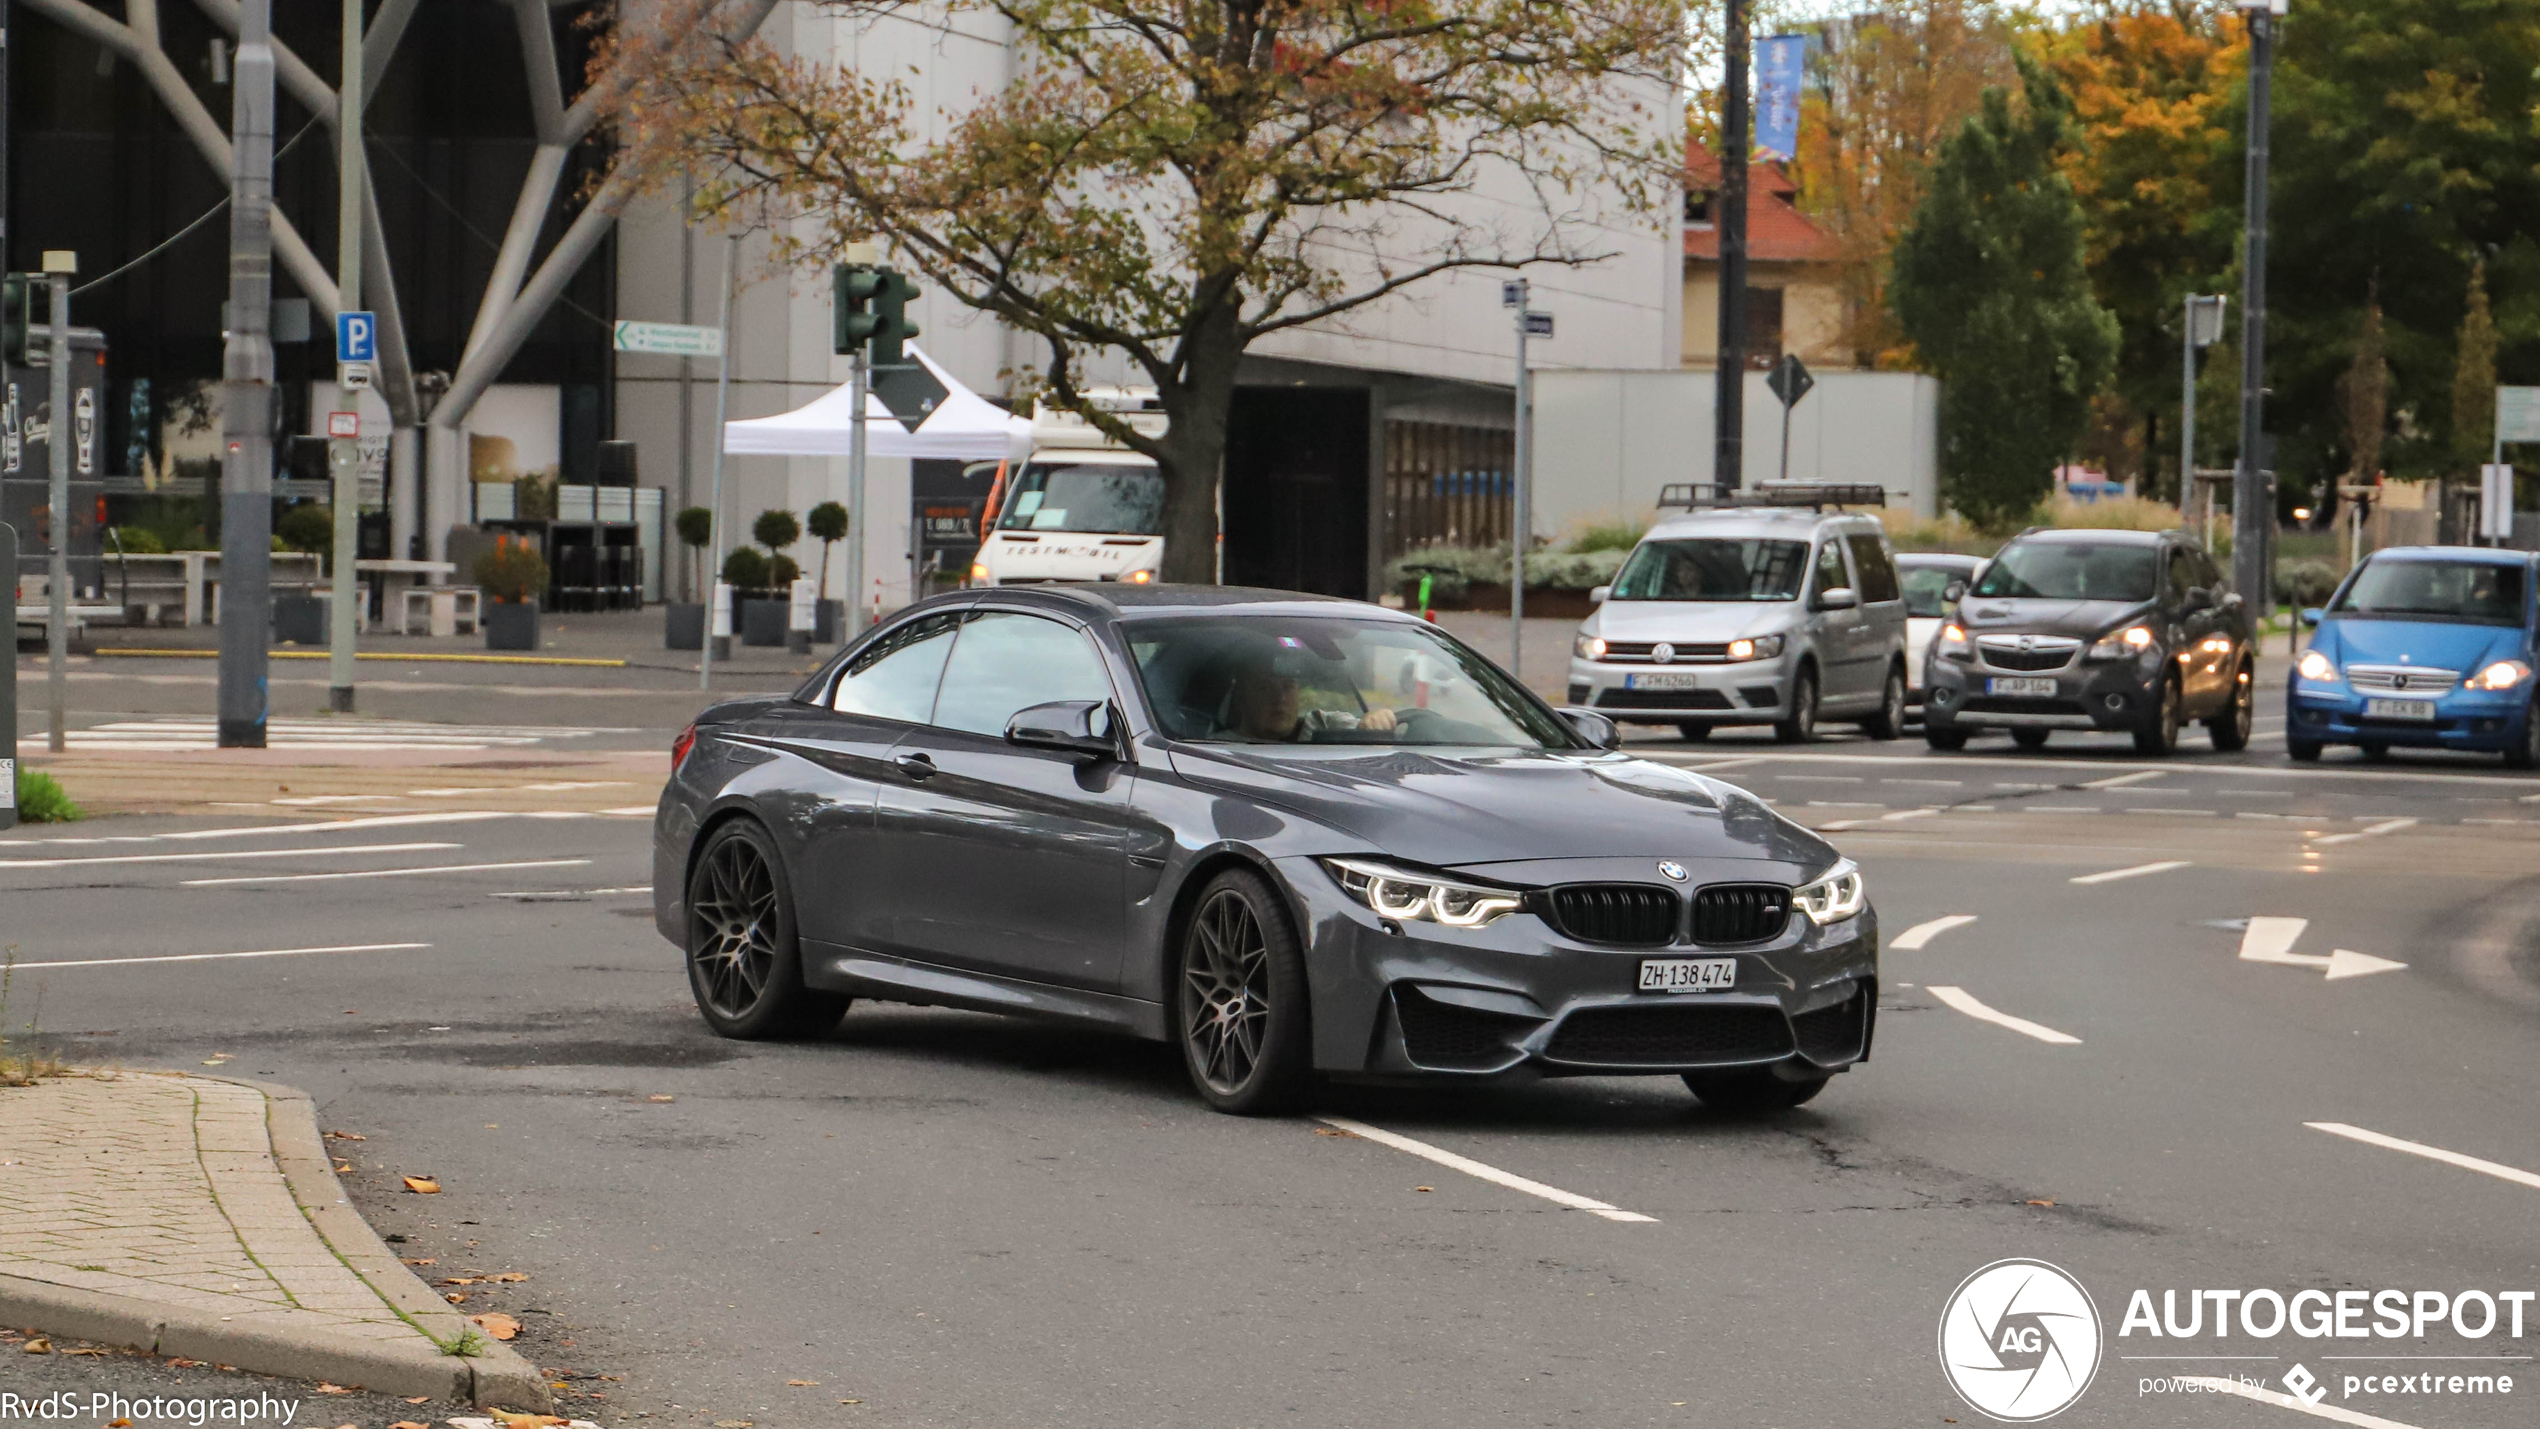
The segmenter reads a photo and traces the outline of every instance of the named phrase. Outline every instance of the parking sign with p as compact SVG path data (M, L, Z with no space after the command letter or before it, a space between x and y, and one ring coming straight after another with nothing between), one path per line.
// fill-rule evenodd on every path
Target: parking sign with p
M376 361L376 327L375 314L368 311L344 311L337 314L337 342L339 363L370 363Z

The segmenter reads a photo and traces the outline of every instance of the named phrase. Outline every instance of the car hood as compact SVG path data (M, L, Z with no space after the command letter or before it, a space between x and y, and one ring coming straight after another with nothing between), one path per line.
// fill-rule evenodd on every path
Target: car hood
M1679 860L1766 860L1823 867L1837 857L1828 843L1774 812L1745 790L1671 766L1616 753L1388 748L1361 753L1330 750L1270 752L1237 746L1177 746L1169 753L1175 771L1195 785L1286 809L1334 833L1333 852L1372 852L1437 867L1561 858L1636 857Z
M2318 641L2338 663L2407 664L2457 670L2467 676L2494 660L2521 657L2526 642L2522 631L2511 627L2440 621L2355 619L2340 616L2323 622Z
M1611 640L1713 643L1788 629L1797 602L1608 601L1597 608L1582 627L1585 632Z
M2090 639L2131 620L2150 616L2156 607L2150 602L1986 598L1968 597L1959 607L1961 622L1970 632L2009 632L2054 635Z

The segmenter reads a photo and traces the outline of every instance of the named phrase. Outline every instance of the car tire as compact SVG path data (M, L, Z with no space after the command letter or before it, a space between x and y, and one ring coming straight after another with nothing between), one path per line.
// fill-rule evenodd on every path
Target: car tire
M2134 731L2134 746L2139 753L2164 757L2175 754L2183 722L2182 695L2179 683L2174 676L2165 676L2162 680L2158 697L2143 724Z
M1818 678L1814 667L1803 666L1793 680L1787 716L1773 725L1776 740L1783 743L1806 743L1815 740L1820 695Z
M1699 742L1708 740L1712 735L1714 727L1710 724L1694 721L1678 722L1677 729L1680 738L1689 742Z
M2540 766L2540 699L2525 711L2523 737L2517 744L2505 751L2504 762L2507 768L2518 770L2530 770Z
M1681 1076L1688 1089L1709 1108L1733 1116L1759 1115L1794 1108L1808 1102L1824 1089L1831 1077L1824 1074L1788 1076L1769 1068L1716 1073L1688 1072Z
M1860 724L1865 733L1873 740L1892 740L1900 737L1905 730L1907 689L1904 669L1899 665L1890 670L1882 692L1882 700L1877 712Z
M2235 671L2233 694L2225 709L2206 722L2213 748L2219 752L2236 752L2247 748L2254 731L2254 671L2245 662Z
M1261 875L1248 869L1228 869L1211 879L1191 906L1176 955L1177 1036L1194 1089L1216 1110L1239 1115L1265 1115L1289 1110L1302 1100L1310 1080L1310 1010L1308 986L1299 941L1281 900Z
M2359 741L2359 749L2365 759L2378 762L2388 760L2392 748L2386 741L2372 740Z
M2287 753L2294 762L2317 763L2322 757L2324 746L2318 742L2294 739L2287 739Z
M1952 752L1963 750L1969 741L1969 732L1956 728L1944 728L1932 725L1927 720L1924 732L1927 745L1935 751Z
M2022 750L2034 752L2046 748L2051 738L2051 730L2037 728L2022 728L2011 731L2015 745Z
M782 860L767 829L752 819L736 819L715 827L696 856L687 891L688 940L685 961L693 998L704 1021L720 1036L738 1040L779 1040L817 1037L834 1028L851 1004L848 996L807 988L802 978L793 898Z

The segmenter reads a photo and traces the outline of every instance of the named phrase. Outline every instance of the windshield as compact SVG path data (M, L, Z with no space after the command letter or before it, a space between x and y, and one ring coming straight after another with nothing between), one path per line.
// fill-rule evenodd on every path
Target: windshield
M2155 593L2159 550L2155 545L2054 540L2015 542L2003 548L1971 592L1980 597L2137 602L2150 600Z
M1161 533L1165 485L1155 466L1078 463L1058 464L1032 463L1015 479L997 526L1007 531L1054 531L1099 534L1153 535Z
M1265 615L1138 620L1124 632L1150 703L1164 729L1175 738L1212 743L1577 748L1577 739L1489 662L1427 626L1405 622Z
M1621 601L1642 600L1757 602L1796 600L1806 574L1809 549L1807 542L1755 539L1701 538L1645 541L1635 549L1616 578L1608 599Z
M1968 579L1967 570L1952 566L1910 565L1900 563L1899 572L1909 617L1938 618L1945 614L1948 585Z
M2331 608L2333 613L2364 617L2520 625L2525 605L2525 567L2466 561L2378 560L2367 563Z

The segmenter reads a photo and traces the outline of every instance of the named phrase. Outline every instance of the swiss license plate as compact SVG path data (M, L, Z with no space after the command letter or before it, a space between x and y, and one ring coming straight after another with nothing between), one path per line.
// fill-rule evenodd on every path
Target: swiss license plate
M1690 672L1628 673L1625 678L1625 688L1632 690L1675 691L1697 689L1701 684L1700 675Z
M2365 703L2365 718L2416 721L2432 721L2436 716L2436 704L2431 701L2385 698L2368 698Z
M1671 992L1702 992L1728 989L1734 986L1737 966L1736 959L1721 958L1717 959L1654 959L1641 961L1638 988L1642 991Z
M1987 679L1987 694L1997 696L2022 697L2052 697L2058 693L2058 681L2051 677L1996 677Z

